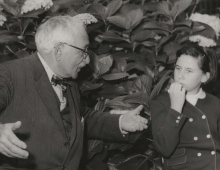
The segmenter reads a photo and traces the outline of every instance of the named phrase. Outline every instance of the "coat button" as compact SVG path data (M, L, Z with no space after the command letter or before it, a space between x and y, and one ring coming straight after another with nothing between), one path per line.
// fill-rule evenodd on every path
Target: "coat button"
M212 136L209 134L208 133L207 138L210 138Z
M211 155L215 155L215 151L213 151L212 150Z
M176 118L180 120L182 118L179 116Z
M197 156L199 157L203 154L200 153L198 153Z
M190 118L189 121L192 122L193 122L193 118Z
M205 119L207 117L204 115L203 114L202 119Z
M194 140L197 141L198 139L198 137L194 137Z
M176 120L176 123L179 123L179 120Z

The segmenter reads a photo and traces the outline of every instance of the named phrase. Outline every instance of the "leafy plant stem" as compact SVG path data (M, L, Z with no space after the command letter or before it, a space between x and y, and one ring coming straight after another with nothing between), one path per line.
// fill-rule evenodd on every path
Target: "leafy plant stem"
M15 55L14 51L7 45L6 46L6 47L9 51Z
M21 22L21 21L18 17L17 21L18 19L20 30L20 34L23 35L22 27Z
M195 4L189 18L191 17L191 16L195 11L197 7L197 4Z

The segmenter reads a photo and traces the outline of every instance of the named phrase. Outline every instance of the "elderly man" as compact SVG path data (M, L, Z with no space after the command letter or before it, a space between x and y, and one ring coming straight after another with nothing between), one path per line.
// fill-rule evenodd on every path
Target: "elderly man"
M147 120L138 115L142 109L142 105L124 115L105 113L98 111L93 111L83 106L80 97L79 91L74 81L66 81L66 78L76 79L80 69L90 62L87 47L89 43L87 34L82 23L74 21L70 16L57 16L51 18L41 25L37 31L35 38L38 52L27 58L7 62L0 65L0 154L0 169L19 169L56 170L60 169L77 170L78 168L83 148L83 129L84 122L87 127L87 135L91 138L119 141L126 141L128 134L124 137L123 133L132 132L138 130L142 130L147 128Z

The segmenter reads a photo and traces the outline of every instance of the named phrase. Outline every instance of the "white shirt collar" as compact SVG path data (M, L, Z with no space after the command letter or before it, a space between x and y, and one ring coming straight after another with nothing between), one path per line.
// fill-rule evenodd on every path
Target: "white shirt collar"
M195 106L199 98L200 99L204 99L206 96L206 94L202 89L201 87L199 91L197 94L193 95L186 95L186 100L190 103Z
M39 58L43 66L44 67L50 81L51 81L53 75L55 75L55 74L52 70L47 64L43 58L41 56L39 52L37 52Z

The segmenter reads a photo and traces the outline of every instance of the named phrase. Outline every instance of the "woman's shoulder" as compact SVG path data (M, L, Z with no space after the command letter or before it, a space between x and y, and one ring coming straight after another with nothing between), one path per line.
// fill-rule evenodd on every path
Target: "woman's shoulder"
M206 96L202 101L204 104L209 105L213 107L219 106L220 108L220 99L217 97L209 93L206 93Z

